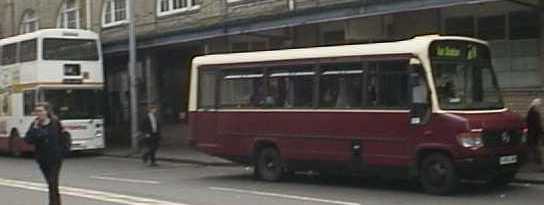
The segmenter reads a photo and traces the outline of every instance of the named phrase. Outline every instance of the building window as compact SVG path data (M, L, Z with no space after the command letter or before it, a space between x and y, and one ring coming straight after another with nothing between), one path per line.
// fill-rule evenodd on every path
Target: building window
M27 11L26 11L23 16L20 25L20 32L21 34L33 32L39 29L39 23L38 19L35 15L35 12L31 10Z
M506 24L505 17L504 15L500 15L498 16L490 16L478 18L478 37L482 39L489 40L501 40L506 39Z
M540 34L539 21L538 22L539 17L537 12L523 11L519 12L513 12L509 14L510 26L510 39L514 40L525 39L535 39L539 38Z
M196 4L195 0L157 0L157 14L158 16L162 16L174 14L192 10L195 10L200 8L200 6Z
M57 26L59 28L66 28L79 29L80 27L80 19L79 8L79 4L77 0L65 0L61 8L58 19Z
M449 18L445 20L445 32L449 35L455 35L472 37L476 36L473 34L475 33L474 28L474 18L470 16L466 17L455 17Z
M102 23L104 27L114 26L122 24L127 22L128 18L127 11L128 1L126 0L109 0L105 2L104 7L102 19Z

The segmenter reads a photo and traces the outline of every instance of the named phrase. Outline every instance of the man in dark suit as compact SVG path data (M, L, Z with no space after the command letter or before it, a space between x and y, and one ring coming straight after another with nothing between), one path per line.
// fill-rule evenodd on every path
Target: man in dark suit
M144 135L143 141L147 148L145 152L142 157L143 163L152 166L157 166L156 159L156 153L159 147L159 143L161 138L160 127L160 123L158 117L158 105L149 105L147 110L147 114L142 121L140 128Z

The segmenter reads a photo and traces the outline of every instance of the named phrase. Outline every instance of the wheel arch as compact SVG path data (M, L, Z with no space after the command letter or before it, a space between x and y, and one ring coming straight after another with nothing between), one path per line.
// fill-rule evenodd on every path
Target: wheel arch
M251 161L254 165L256 160L256 159L260 151L265 148L273 148L275 149L281 154L279 147L275 141L271 139L257 139L253 144L253 145L251 153Z
M416 152L416 163L415 165L416 175L419 175L421 167L421 164L425 158L431 155L436 153L441 154L447 157L453 161L454 159L454 152L450 149L446 147L440 146L426 146L419 148Z

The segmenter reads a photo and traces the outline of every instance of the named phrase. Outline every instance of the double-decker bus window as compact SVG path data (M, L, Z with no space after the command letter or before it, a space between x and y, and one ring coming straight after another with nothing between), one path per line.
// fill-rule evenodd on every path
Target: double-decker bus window
M2 51L0 53L2 54L2 58L1 61L2 65L8 65L16 63L17 61L16 56L17 58L17 44L13 43L15 44L10 44L6 45L1 48Z
M49 38L43 40L43 56L44 60L61 60L84 61L92 61L99 60L98 48L96 40L76 39L63 39Z
M361 107L362 99L362 95L363 83L362 85L363 73L362 64L359 62L355 63L324 64L320 66L322 68L320 77L319 96L319 108L354 108Z
M0 106L1 112L4 116L10 116L11 114L10 99L10 95L6 94L2 94L1 96L0 94L1 108Z
M29 40L21 42L20 45L19 54L20 58L20 62L26 62L33 61L37 59L37 43L36 39L31 39L33 40Z
M245 70L224 70L221 80L220 88L220 108L254 108L259 107L265 103L264 75L262 71L257 69L249 69Z
M33 108L34 110L35 100L35 91L33 90L28 90L24 91L23 99L24 101L24 115L27 116L32 116Z
M313 107L315 72L311 66L302 66L302 68L273 68L269 69L270 73L268 83L268 94L266 102L269 107L282 108L309 108Z
M199 84L199 108L214 108L216 104L216 99L215 99L217 83L217 77L216 79L217 73L218 72L212 71L200 71Z

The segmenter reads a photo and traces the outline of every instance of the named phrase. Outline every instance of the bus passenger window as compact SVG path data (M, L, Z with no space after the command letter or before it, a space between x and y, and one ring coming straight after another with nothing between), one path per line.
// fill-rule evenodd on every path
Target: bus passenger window
M268 92L269 96L267 102L273 102L275 105L270 107L283 108L309 108L313 106L314 88L314 83L315 71L312 69L299 69L287 70L281 69L283 70L273 70L269 77L269 88Z
M351 108L360 107L362 102L362 83L363 71L360 63L352 63L348 64L327 64L320 66L325 69L321 72L320 81L320 108Z
M389 108L405 108L409 107L410 102L408 62L407 60L392 60L390 61L386 61L378 62L375 72L372 70L368 76L367 81L366 95L367 101L367 105L372 107Z
M231 71L225 71L223 76L221 80L220 99L220 106L223 108L254 108L259 107L264 104L265 99L264 94L264 85L263 78L264 76L260 70L251 71L251 70L235 70Z

